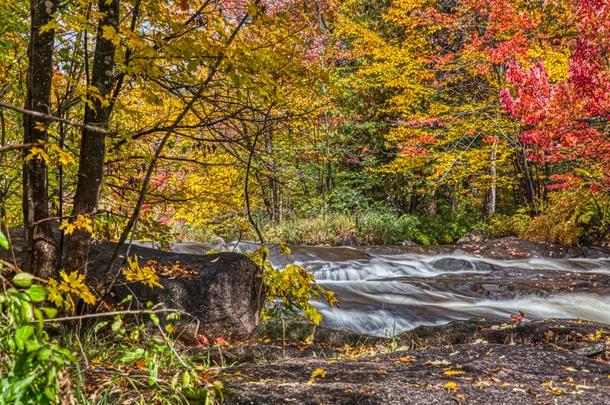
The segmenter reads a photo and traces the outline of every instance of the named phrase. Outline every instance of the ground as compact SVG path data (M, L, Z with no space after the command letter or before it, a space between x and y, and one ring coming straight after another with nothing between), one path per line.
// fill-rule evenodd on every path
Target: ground
M478 403L509 404L604 403L610 394L610 352L606 340L610 339L610 328L598 323L564 320L547 320L517 324L478 320L455 322L445 326L419 328L391 339L358 337L353 333L321 330L316 344L298 344L288 338L287 344L254 344L238 349L224 349L224 359L234 362L235 366L222 369L215 377L225 382L225 398L228 404L269 404L290 403L331 404ZM299 324L289 324L288 328L299 329ZM578 351L588 352L589 358ZM240 364L240 357L248 362Z

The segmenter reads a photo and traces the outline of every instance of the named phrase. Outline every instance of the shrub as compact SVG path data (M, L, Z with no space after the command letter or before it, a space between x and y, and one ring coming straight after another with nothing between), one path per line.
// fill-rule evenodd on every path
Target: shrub
M489 232L494 237L500 238L498 237L518 236L523 235L531 220L531 218L526 212L519 212L513 215L495 214L489 217L486 222L481 228Z
M576 245L580 243L590 243L607 241L610 233L610 198L609 194L593 193L585 188L580 190L560 191L550 194L548 203L541 214L531 220L520 236L531 240L568 245Z
M43 327L43 321L55 316L57 309L41 306L47 296L46 287L31 282L36 278L27 273L18 273L9 281L2 278L3 288L0 299L0 403L45 404L61 402L60 395L65 394L65 400L69 400L70 393L60 388L63 382L69 382L65 367L75 360L71 353L50 337Z

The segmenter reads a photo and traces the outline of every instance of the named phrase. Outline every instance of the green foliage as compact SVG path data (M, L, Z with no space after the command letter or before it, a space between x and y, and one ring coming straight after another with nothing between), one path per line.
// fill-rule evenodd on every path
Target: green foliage
M63 379L67 378L66 367L75 360L71 352L64 348L55 340L50 337L43 327L43 321L54 317L57 312L55 309L42 306L48 293L44 286L31 283L36 278L26 273L17 273L10 283L3 278L4 290L0 295L0 403L43 404L60 403L60 385Z
M324 299L332 306L336 303L334 293L319 286L315 281L312 274L307 272L300 266L291 264L280 270L275 270L268 259L269 255L268 248L264 247L248 255L255 264L263 269L263 279L266 290L267 300L263 309L262 318L281 317L289 313L298 313L315 324L319 324L323 317L310 301ZM289 253L288 248L282 245L285 254Z
M164 334L155 333L145 322L128 322L117 315L112 321L102 321L85 331L83 338L78 340L84 343L83 349L87 357L94 359L103 367L111 369L137 369L138 373L116 377L109 390L118 383L126 383L134 387L133 392L114 393L113 401L122 402L138 396L146 398L149 403L171 404L176 403L186 403L190 400L201 400L207 397L207 387L200 385L195 371L196 365L193 358L179 354L172 349L174 342ZM77 336L73 332L65 339L74 345L78 345ZM172 330L171 323L166 323L165 330ZM157 320L156 316L151 316L153 323ZM109 391L103 395L110 395Z
M270 225L267 229L266 235L270 240L283 241L294 244L317 245L355 245L359 244L374 245L390 245L410 241L424 245L453 243L474 228L478 221L477 217L469 211L454 212L448 208L442 208L436 216L413 215L409 214L399 215L392 211L387 209L368 210L363 212L351 214L337 213L326 213L310 218L299 218L290 220L278 225Z
M491 233L492 237L503 237L523 235L531 220L531 216L524 211L526 210L522 210L512 215L498 214L494 214L487 219L485 224L481 226L481 228Z
M315 245L348 245L354 243L357 232L353 216L340 213L327 213L316 216L307 218L294 218L283 222L279 224L270 224L266 232L267 237L271 240L276 241L283 241L294 244Z
M9 244L7 239L5 235L0 231L0 247L6 249L10 248L9 247Z

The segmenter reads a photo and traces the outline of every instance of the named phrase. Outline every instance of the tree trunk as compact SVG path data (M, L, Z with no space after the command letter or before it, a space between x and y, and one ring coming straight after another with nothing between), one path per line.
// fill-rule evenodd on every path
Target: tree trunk
M47 165L43 159L24 160L23 181L23 199L24 221L28 246L24 268L25 271L33 272L43 277L51 277L55 275L58 256L58 250L52 232L49 216L48 175ZM30 41L28 47L29 62L27 80L27 93L25 107L28 110L49 114L51 109L50 104L51 86L53 74L53 56L55 31L51 29L41 33L41 28L50 22L57 6L57 0L32 0L30 8L31 16L31 24ZM49 139L45 127L47 122L24 115L24 143L40 142L45 143Z
M490 187L488 191L487 206L487 214L490 215L494 214L496 211L496 194L497 172L497 166L496 162L497 150L497 143L495 143L491 153L491 161L490 172L491 182Z
M91 85L96 89L97 94L93 95L89 91L89 101L85 108L85 123L106 129L108 128L112 107L111 98L118 77L114 74L116 45L111 41L103 37L105 27L113 27L118 33L119 9L119 0L99 0L98 7L102 14L98 24L95 51L92 68ZM82 134L77 185L74 201L72 216L85 215L93 219L98 207L103 176L106 147L106 136L84 129ZM91 233L83 229L78 229L67 240L67 260L68 268L85 271L88 253L91 240Z

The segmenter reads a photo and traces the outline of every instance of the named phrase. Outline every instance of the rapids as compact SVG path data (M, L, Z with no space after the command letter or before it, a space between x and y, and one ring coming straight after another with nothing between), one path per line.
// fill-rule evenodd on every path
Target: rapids
M278 246L271 246L270 259L275 267L282 267L289 263L299 264L312 273L319 284L335 292L340 304L332 309L324 302L314 303L323 315L323 326L338 329L346 329L371 335L388 336L423 325L434 325L456 320L475 318L503 319L510 323L510 315L520 310L524 312L527 319L562 318L577 318L610 324L610 257L588 258L584 257L562 258L535 257L512 259L501 259L476 256L452 247L423 254L396 249L390 254L345 247L292 247L291 256L280 256ZM259 247L254 243L234 242L217 248L222 250L249 251ZM174 244L172 250L184 253L203 253L199 244Z

